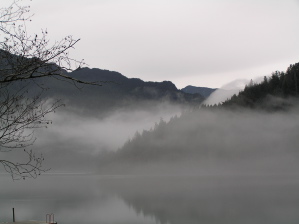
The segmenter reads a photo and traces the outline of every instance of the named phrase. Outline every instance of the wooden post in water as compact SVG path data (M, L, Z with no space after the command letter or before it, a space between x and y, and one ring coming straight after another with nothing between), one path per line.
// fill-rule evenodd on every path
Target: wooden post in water
M12 208L13 214L13 222L15 222L15 212L14 208Z

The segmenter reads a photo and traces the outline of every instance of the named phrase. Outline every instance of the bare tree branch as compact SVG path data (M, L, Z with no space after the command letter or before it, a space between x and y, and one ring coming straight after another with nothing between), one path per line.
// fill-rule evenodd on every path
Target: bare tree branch
M80 39L76 39L71 36L66 36L59 41L51 42L48 38L48 34L47 30L43 30L40 34L31 35L27 33L26 22L31 21L30 6L22 6L22 0L13 0L9 6L0 8L0 153L5 153L14 150L21 150L27 157L28 161L20 163L2 159L0 162L8 173L10 173L13 179L19 179L31 177L35 178L41 173L48 170L42 167L43 156L37 156L33 151L25 149L33 145L36 139L34 134L34 130L46 127L53 122L45 117L63 105L60 100L46 99L41 96L47 89L37 84L34 91L29 83L41 78L46 77L54 78L63 81L70 82L75 85L78 83L101 86L102 81L88 82L71 77L68 72L72 71L86 65L84 61L74 59L69 56L69 51L73 49Z
M44 158L42 154L38 156L31 150L28 151L24 149L24 151L27 155L28 160L22 163L17 163L6 160L0 160L0 164L2 164L4 168L11 176L13 180L16 180L30 178L34 178L38 177L41 173L48 171L50 169L47 169L43 168L42 164L44 160Z

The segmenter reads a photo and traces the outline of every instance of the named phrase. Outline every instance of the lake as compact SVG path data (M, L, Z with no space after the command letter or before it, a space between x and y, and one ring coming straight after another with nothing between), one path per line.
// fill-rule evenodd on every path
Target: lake
M287 175L259 175L231 176L227 175L221 176L108 176L73 174L45 174L36 179L29 180L12 181L8 175L1 175L0 210L0 222L7 222L12 221L12 208L15 208L16 221L35 220L45 220L46 214L53 213L58 224L144 224L202 224L227 223L232 224L237 223L252 224L299 223L299 176Z

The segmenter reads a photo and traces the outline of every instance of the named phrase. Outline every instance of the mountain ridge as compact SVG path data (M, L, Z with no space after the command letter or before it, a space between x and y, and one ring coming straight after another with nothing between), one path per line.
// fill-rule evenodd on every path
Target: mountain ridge
M189 85L185 87L180 90L183 91L186 93L195 94L197 93L201 95L205 98L209 97L213 92L217 90L217 88L201 87L199 87L195 86Z
M41 78L30 83L29 87L33 95L42 89L37 86L42 87L47 90L43 92L43 97L47 98L62 99L62 101L69 108L79 107L81 112L89 114L102 113L102 112L106 114L118 108L141 108L145 105L152 104L152 106L165 102L190 107L198 106L203 102L204 98L199 94L194 94L186 93L180 90L170 81L155 82L149 81L144 81L138 78L129 78L118 72L95 68L89 68L85 67L76 70L72 72L68 72L67 75L73 78L89 83L97 83L101 86L78 83L72 84L67 80L63 81L48 77Z

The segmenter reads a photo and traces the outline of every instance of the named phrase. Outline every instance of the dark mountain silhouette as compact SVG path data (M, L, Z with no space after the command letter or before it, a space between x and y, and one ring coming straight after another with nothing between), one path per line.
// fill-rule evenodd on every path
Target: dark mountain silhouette
M199 94L205 98L209 97L211 94L212 93L216 90L218 89L215 88L201 87L197 87L189 85L180 90L186 93L195 94Z
M49 98L62 99L62 102L66 104L68 108L79 108L78 112L82 113L105 114L112 110L119 108L128 108L143 107L146 105L153 105L164 102L183 105L189 107L198 106L205 99L199 94L189 94L177 89L175 85L170 81L156 82L146 82L137 78L128 78L117 72L93 68L82 68L66 74L67 75L79 80L90 83L96 82L102 85L102 86L77 83L66 79L67 80L56 79L52 77L46 77L28 81L16 82L13 86L23 85L30 89L30 94L34 95L43 90L43 97Z
M28 96L35 96L42 92L42 96L46 98L50 98L61 99L70 108L79 107L81 112L86 113L105 113L117 108L138 107L144 107L144 104L152 104L166 102L188 106L198 106L205 99L199 94L189 94L177 89L175 85L170 81L156 82L146 82L137 78L128 78L120 73L113 71L105 70L94 68L92 69L85 67L71 72L63 71L64 74L75 79L88 83L97 83L103 86L78 83L66 78L59 76L50 76L34 79L19 80L11 82L7 88L11 88L14 92L22 88L28 89ZM0 56L5 56L1 62L0 66L5 72L8 66L11 72L21 69L23 64L30 66L31 61L33 63L39 59L33 58L27 58L11 54L8 52L0 51ZM51 64L43 64L36 73L45 74L50 71L59 71L58 65Z
M161 102L166 101L172 103L186 105L199 105L204 99L200 94L189 94L179 90L176 87L171 81L155 82L146 82L137 78L128 78L117 72L98 69L82 68L84 69L77 70L69 74L70 76L87 82L102 81L103 85L101 86L79 85L79 91L74 88L74 86L61 83L57 84L57 82L51 83L50 90L54 95L64 97L66 96L71 104L78 104L82 106L100 110L108 110L116 108L133 107L139 106L138 104ZM55 89L55 93L51 90Z

